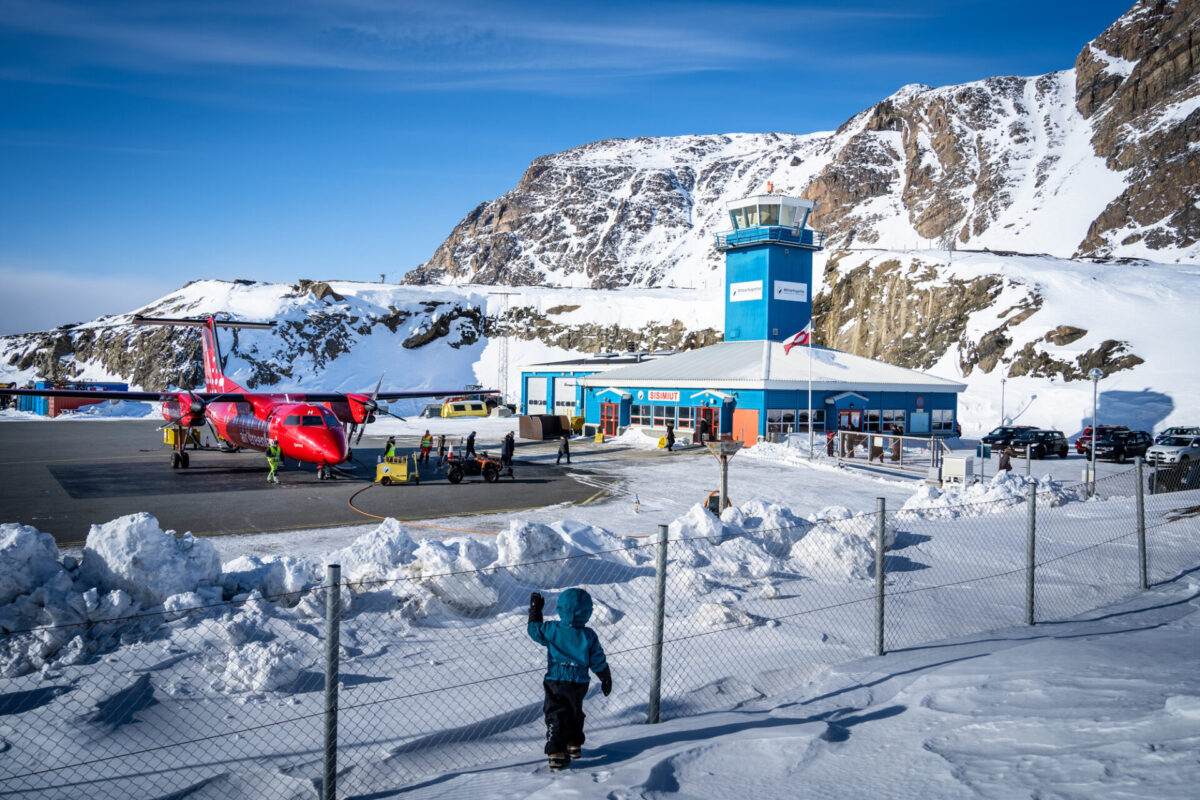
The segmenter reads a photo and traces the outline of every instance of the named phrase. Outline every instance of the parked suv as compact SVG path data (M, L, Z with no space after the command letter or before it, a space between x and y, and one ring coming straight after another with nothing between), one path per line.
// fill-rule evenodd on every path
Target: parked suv
M981 438L981 442L997 449L1001 449L1009 445L1018 434L1025 431L1034 430L1033 426L1001 426L994 429L989 433Z
M1147 463L1154 465L1168 465L1185 464L1193 460L1200 461L1200 435L1195 436L1174 436L1165 438L1157 442L1147 450L1145 456Z
M1154 440L1156 444L1160 444L1166 439L1176 437L1196 437L1200 436L1200 427L1176 426L1167 429L1156 435Z
M1076 451L1081 454L1087 453L1092 435L1092 429L1090 425L1084 428L1083 432L1075 442ZM1099 432L1102 439L1109 433L1116 431L1128 431L1129 427L1122 425L1098 425Z
M1061 431L1032 429L1020 432L1012 441L1010 445L1017 456L1025 456L1031 459L1043 459L1050 455L1057 455L1061 458L1067 458L1069 451L1069 446L1066 438Z
M1117 430L1105 434L1102 430L1101 437L1096 443L1096 459L1110 459L1122 464L1129 458L1137 456L1144 456L1153 441L1149 433L1142 431ZM1091 456L1089 451L1086 455Z

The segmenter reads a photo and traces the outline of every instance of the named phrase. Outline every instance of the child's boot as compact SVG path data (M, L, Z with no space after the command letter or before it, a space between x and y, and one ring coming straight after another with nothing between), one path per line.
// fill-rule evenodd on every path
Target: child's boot
M567 747L567 753L570 758L575 759L582 757L582 749L581 745L572 745Z
M548 756L549 767L553 770L560 770L569 766L571 758L567 753L553 753Z

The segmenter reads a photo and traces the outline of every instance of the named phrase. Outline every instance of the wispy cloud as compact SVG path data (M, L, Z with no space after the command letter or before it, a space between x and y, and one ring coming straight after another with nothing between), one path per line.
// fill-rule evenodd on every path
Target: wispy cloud
M740 69L794 58L793 44L778 35L782 31L831 26L866 17L893 18L901 15L888 9L843 11L816 6L803 8L715 3L538 7L524 4L444 2L418 3L369 0L270 0L247 5L218 0L203 3L175 2L167 4L116 0L102 4L62 0L5 0L0 18L0 33L19 34L30 64L0 66L0 76L18 71L61 81L97 68L144 74L208 74L238 69L238 77L282 80L333 72L345 89L347 73L365 88L457 90L484 87L555 92L583 80L593 86L634 76L671 75Z

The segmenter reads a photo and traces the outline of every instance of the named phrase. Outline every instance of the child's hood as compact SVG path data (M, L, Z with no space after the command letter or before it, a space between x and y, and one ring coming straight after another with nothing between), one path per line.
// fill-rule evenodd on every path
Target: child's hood
M583 627L589 620L593 610L593 602L588 592L578 588L571 588L560 593L557 603L557 610L560 620L574 627Z

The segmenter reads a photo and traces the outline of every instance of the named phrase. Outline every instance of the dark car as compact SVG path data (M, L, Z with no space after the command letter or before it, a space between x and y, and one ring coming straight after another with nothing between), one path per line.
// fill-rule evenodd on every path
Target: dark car
M1147 479L1148 490L1150 494L1155 494L1178 491L1200 489L1200 463L1194 462L1188 462L1176 465L1153 470Z
M1105 434L1102 430L1100 439L1096 442L1095 453L1096 459L1112 460L1118 463L1124 463L1127 459L1138 456L1144 456L1148 448L1152 446L1154 440L1149 433L1142 431L1119 430ZM1091 458L1090 452L1085 451L1086 455Z
M1184 426L1175 426L1165 430L1155 436L1155 444L1159 444L1168 438L1181 437L1195 437L1200 436L1200 427Z
M1091 426L1086 426L1079 438L1075 442L1076 451L1081 454L1086 454L1092 435L1092 430ZM1109 433L1116 431L1128 431L1129 427L1122 425L1098 425L1100 438L1104 438Z
M1052 455L1057 455L1061 458L1067 458L1069 451L1069 446L1066 438L1061 431L1032 429L1020 432L1009 445L1017 456L1025 456L1031 459L1042 459Z
M1001 426L994 429L989 433L980 439L983 444L991 445L993 448L1000 449L1009 445L1016 436L1022 432L1027 431L1034 430L1034 426Z

